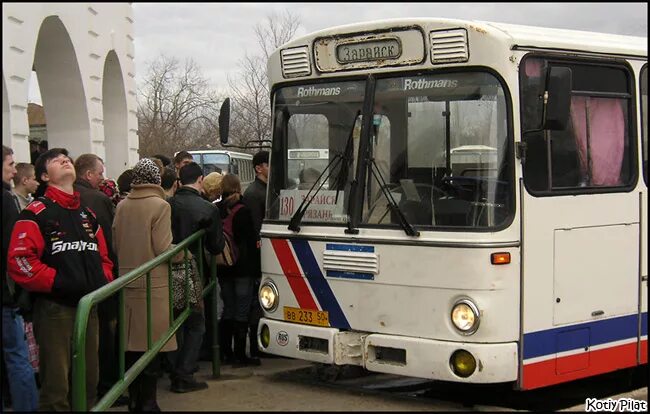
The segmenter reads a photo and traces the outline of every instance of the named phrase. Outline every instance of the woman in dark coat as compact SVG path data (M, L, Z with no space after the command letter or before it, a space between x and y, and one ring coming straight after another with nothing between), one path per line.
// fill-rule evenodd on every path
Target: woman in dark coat
M226 174L221 181L222 200L218 203L225 231L228 220L232 220L232 230L234 241L238 250L238 258L235 264L231 267L220 266L217 271L224 307L221 323L222 344L224 348L224 357L226 361L233 357L229 352L232 337L234 337L234 358L233 367L242 367L250 365L260 365L260 360L256 358L250 358L246 356L246 344L249 315L252 301L257 299L256 285L255 252L257 248L257 237L250 209L241 200L241 184L237 175Z

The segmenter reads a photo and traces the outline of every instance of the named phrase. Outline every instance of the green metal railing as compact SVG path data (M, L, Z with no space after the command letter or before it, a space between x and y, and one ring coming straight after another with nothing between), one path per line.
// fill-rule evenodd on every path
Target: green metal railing
M168 251L155 258L97 290L85 295L78 304L73 335L72 354L72 411L86 411L86 333L90 312L94 306L119 292L119 312L118 316L119 338L119 371L120 379L101 399L91 410L96 411L103 411L111 407L114 403L145 368L172 337L188 317L191 311L189 296L189 277L190 265L187 257L189 246L197 242L200 254L197 260L201 279L203 274L203 251L202 240L206 230L199 230ZM146 275L147 339L147 351L125 373L124 287ZM169 291L170 328L156 341L152 337L151 292L151 270L164 263L168 263ZM210 280L203 290L203 299L212 292L212 368L213 378L220 378L220 365L217 326L217 299L216 258L210 255ZM185 309L174 320L171 261L180 251L184 251L185 265Z

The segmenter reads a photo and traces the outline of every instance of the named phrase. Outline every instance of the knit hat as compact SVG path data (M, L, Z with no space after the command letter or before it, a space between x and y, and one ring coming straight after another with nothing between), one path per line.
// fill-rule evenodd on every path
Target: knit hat
M269 152L267 151L262 150L255 154L252 161L254 167L260 165L264 163L269 163Z
M121 200L118 187L116 181L110 178L103 180L99 185L98 190L102 192L112 201L114 205L117 205Z
M150 184L161 185L161 176L159 167L152 160L147 158L142 158L144 159L139 160L133 168L134 176L133 180L131 184L133 185L144 184Z

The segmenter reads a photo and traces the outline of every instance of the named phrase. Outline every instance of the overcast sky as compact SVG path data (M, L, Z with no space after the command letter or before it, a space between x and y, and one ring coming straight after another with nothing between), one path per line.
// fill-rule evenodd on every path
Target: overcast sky
M179 58L191 57L197 62L203 73L217 89L225 92L227 88L226 74L236 74L238 60L242 58L245 52L256 53L258 49L253 28L256 23L263 23L268 13L289 10L300 18L302 24L297 36L334 26L378 19L406 17L438 17L488 21L602 32L647 37L647 3L205 3L137 3L133 4L135 23L136 81L140 81L146 72L147 62L162 53Z

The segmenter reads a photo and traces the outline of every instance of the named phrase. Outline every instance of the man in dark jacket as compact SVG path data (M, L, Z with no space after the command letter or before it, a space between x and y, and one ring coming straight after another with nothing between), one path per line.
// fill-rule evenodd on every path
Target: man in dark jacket
M3 145L2 196L2 257L1 261L2 293L2 348L6 369L6 373L14 411L36 411L38 407L38 394L33 369L29 361L28 346L25 340L24 323L23 317L20 315L16 300L16 287L13 281L7 278L7 256L12 229L19 216L19 208L16 200L11 192L10 182L16 173L13 151L9 148Z
M33 319L34 331L39 348L41 388L39 409L47 411L70 411L69 401L71 358L71 344L78 302L85 295L103 286L113 280L112 266L102 228L91 209L81 205L79 193L74 191L73 184L76 177L72 162L64 149L56 148L41 154L35 165L37 179L46 188L44 197L37 199L21 212L11 234L7 262L9 274L14 281L26 290L34 293ZM90 408L95 402L98 373L98 321L96 311L92 311L88 321L86 339L87 402Z
M256 293L261 279L261 258L260 254L261 240L260 234L263 219L265 215L266 195L269 167L269 151L260 151L253 156L253 164L256 174L256 178L254 182L250 184L244 193L243 197L243 201L251 212L257 237L257 251L253 254L256 266L255 274L256 280ZM249 333L250 353L252 358L259 358L261 354L258 349L256 336L258 324L263 312L256 297L251 304L251 309L249 321Z
M243 195L243 201L251 211L255 225L255 229L258 235L260 234L262 222L265 214L266 196L269 168L269 151L260 151L253 156L253 164L256 174L254 182L249 185Z
M177 190L174 196L167 200L171 204L173 243L179 243L202 228L207 228L207 233L202 243L211 254L220 254L225 244L218 207L201 197L202 190L203 174L201 167L194 161L180 168L179 173L181 187ZM181 328L177 332L178 350L172 353L172 372L170 376L172 381L171 390L180 393L194 391L207 388L207 383L194 380L193 372L198 363L203 337L206 330L206 323L203 310L203 303L194 308ZM193 256L198 260L199 256L198 243L190 247ZM208 270L209 266L204 257L203 269ZM177 310L175 314L180 314L183 310Z
M74 184L74 190L80 193L81 204L91 208L96 215L99 224L104 231L109 257L113 264L113 278L119 277L119 267L112 243L112 226L115 213L115 206L109 197L98 190L99 186L104 179L104 164L102 159L94 154L83 154L76 158L74 165L76 174L76 180ZM98 395L99 399L119 380L118 363L118 355L117 316L119 303L117 294L98 304L99 330L99 374ZM118 405L126 404L128 400L125 396L118 400Z

